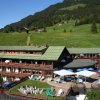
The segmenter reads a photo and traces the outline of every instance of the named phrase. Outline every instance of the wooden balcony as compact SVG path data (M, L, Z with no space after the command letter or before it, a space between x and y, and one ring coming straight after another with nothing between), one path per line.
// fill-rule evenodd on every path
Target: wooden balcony
M97 60L95 59L99 60L100 58L100 57L94 57L82 56L84 57L79 56L73 59L88 59Z
M18 73L12 72L0 71L0 74L7 76L20 77L25 77L31 75L31 73Z
M73 59L90 59L96 61L96 64L100 64L100 57L94 57L96 58L90 57L78 57Z
M52 65L48 65L38 64L33 64L19 63L13 63L9 62L11 63L0 62L0 66L3 67L1 66L6 67L16 68L29 69L40 69L44 70L42 69L49 70L53 70L53 66Z

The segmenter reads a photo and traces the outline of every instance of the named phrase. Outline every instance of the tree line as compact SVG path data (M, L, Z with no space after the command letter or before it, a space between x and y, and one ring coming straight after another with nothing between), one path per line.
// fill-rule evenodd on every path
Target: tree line
M92 27L91 31L94 32L94 30L96 30L97 26L96 28L96 23L100 23L100 0L65 0L61 3L58 3L49 7L46 9L40 12L35 13L34 15L30 15L25 18L24 18L18 22L14 23L11 24L6 26L2 29L0 29L0 31L7 32L12 32L16 31L20 32L23 27L27 27L29 30L33 30L37 31L39 29L43 28L45 30L46 27L55 25L55 24L59 23L63 23L64 21L75 20L75 26L77 26L85 24L91 24L91 29ZM72 10L66 8L68 7L73 6L79 4L84 4L85 6L83 7L79 6L75 9ZM62 10L60 9L65 8L67 9L65 9Z

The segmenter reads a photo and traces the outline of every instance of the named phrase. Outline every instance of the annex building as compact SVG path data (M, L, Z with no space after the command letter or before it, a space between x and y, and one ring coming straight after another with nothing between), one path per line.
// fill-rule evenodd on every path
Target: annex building
M75 59L75 61L79 59L79 60L83 60L81 59L86 60L91 60L95 61L96 65L95 63L95 67L100 69L100 48L68 48L69 53L71 54L73 59ZM93 63L93 62L92 61L92 63Z

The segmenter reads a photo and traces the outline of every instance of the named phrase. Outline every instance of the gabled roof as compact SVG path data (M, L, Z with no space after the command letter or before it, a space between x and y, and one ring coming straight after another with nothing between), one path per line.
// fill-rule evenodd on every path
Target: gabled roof
M30 51L41 51L47 48L44 46L0 46L0 50L17 50Z
M65 47L63 46L52 46L48 47L48 48L45 52L44 54L12 54L0 53L0 58L7 58L12 59L10 58L15 59L26 59L39 60L50 60L57 61L59 58Z
M65 47L66 46L50 46L46 51L43 56L43 59L54 60L58 60L58 59L63 51Z
M90 54L93 53L91 54L100 53L100 48L67 48L71 55L72 54Z

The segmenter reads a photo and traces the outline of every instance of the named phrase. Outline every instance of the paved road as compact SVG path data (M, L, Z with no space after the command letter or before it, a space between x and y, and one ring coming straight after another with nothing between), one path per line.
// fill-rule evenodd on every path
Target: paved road
M13 96L9 96L5 94L1 94L0 96L0 100L33 100L31 99L27 99L19 97Z

